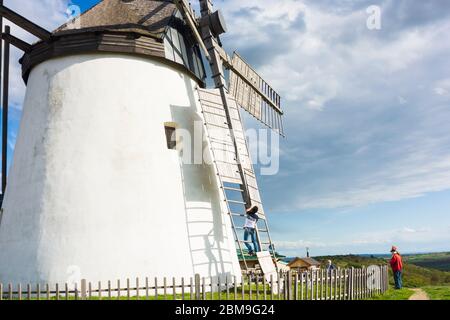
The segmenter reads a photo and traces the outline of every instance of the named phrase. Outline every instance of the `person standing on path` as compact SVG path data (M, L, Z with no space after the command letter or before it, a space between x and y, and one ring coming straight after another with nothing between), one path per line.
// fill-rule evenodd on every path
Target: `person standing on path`
M392 257L390 261L390 264L394 275L395 289L401 289L402 287L402 275L403 267L402 258L398 251L396 246L392 246L391 251Z

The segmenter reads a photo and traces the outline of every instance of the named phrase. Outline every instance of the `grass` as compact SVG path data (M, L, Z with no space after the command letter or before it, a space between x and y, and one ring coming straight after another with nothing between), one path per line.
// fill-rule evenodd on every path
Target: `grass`
M445 272L434 269L425 268L412 264L404 263L403 277L403 283L404 287L413 288L423 287L428 286L440 286L450 284L450 272ZM393 276L390 270L390 275L391 283L393 286Z
M402 290L389 289L385 294L377 296L367 299L368 300L407 300L414 294L413 290L406 288L400 289Z
M284 300L284 293L276 294L272 294L270 287L267 283L265 288L261 282L257 285L252 283L251 288L247 283L242 290L241 286L237 287L236 295L234 288L229 287L229 292L223 291L219 294L216 290L219 288L214 288L215 292L205 292L204 300L244 300L248 301L259 300ZM177 293L174 299L172 288L168 288L165 295L162 289L158 292L158 297L154 296L154 290L150 290L148 299L143 293L138 298L135 291L131 289L129 299L126 291L122 291L120 297L114 296L108 298L107 293L103 291L101 299L96 292L92 292L92 297L87 299L96 301L100 300L191 300L190 293L184 293L184 299L182 293ZM319 286L314 285L314 291L312 297L310 290L306 289L310 286L305 284L303 286L299 285L297 290L299 300L336 300L344 299L345 291L343 285L334 290L328 285L319 283ZM61 292L59 300L75 300L73 294L67 297ZM53 296L48 299L43 291L39 300L58 300ZM27 296L24 292L22 296L22 300L27 300ZM30 300L38 300L34 295ZM8 299L8 295L4 295L4 299ZM17 300L17 296L13 296L13 300ZM334 295L338 296L336 298L332 297ZM203 299L203 294L201 298Z
M266 284L265 289L261 282L257 287L256 284L252 284L251 289L249 285L244 285L243 289L239 286L237 289L236 295L234 288L229 288L228 295L223 286L220 295L216 290L219 288L214 288L215 292L205 292L204 300L283 300L284 298L282 294L274 294L272 298L270 286ZM102 300L191 300L191 296L190 293L185 293L183 297L182 293L177 293L174 298L172 289L168 287L164 295L164 290L160 289L157 296L154 295L154 290L150 290L148 299L141 291L141 295L137 298L135 290L130 290L130 296L129 298L126 290L122 290L121 297L113 296L110 299L107 292L103 292L102 297L98 297L98 292L92 292L92 297L86 299L95 301ZM74 295L70 294L67 298L64 293L60 293L59 300L76 300ZM57 300L54 295L47 299L46 293L42 292L39 300ZM22 300L28 300L27 293L22 293ZM3 299L8 300L8 295L4 293ZM14 291L13 300L17 300L16 294ZM29 300L38 300L35 295Z
M450 286L434 286L432 287L423 287L422 289L427 293L431 300L450 300Z

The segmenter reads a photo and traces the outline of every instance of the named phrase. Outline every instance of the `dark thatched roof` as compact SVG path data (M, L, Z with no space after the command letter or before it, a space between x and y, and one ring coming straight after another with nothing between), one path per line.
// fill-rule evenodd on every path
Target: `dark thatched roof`
M162 38L166 28L174 15L176 8L172 1L166 0L102 0L102 1L82 14L79 18L80 28L75 29L70 27L72 25L66 23L54 31L54 35L62 35L74 33L102 31L131 32L154 37Z

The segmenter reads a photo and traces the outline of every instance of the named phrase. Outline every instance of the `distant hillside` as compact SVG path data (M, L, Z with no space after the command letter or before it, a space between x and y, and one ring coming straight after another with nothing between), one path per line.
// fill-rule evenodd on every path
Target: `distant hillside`
M443 252L441 253L418 254L412 255L405 255L404 260L408 263L427 268L437 269L443 271L450 271L450 252Z
M442 285L450 285L450 272L446 272L430 268L423 267L413 264L408 261L405 261L404 266L404 271L403 282L406 287L416 287ZM341 256L327 256L313 257L324 265L326 265L327 260L331 260L335 265L341 268L358 267L373 265L380 265L388 263L389 259L372 256L346 255ZM392 281L392 274L391 276L391 283Z
M349 255L341 255L337 256L325 256L313 257L317 260L323 264L321 265L326 265L327 260L331 260L333 264L341 268L349 268L353 267L355 268L359 268L363 266L375 265L379 265L386 264L386 259L374 256Z

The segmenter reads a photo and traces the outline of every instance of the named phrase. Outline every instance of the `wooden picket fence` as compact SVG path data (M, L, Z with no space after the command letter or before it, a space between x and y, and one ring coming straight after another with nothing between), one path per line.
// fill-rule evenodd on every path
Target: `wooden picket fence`
M212 278L203 278L197 275L188 279L184 278L178 279L174 278L152 279L146 278L142 280L137 278L132 281L128 279L123 282L119 280L113 282L109 281L105 284L101 282L92 283L82 279L79 284L74 284L72 288L67 283L61 286L57 284L53 286L38 284L17 285L0 283L0 300L136 300L259 300L360 300L384 293L388 288L388 270L386 265L359 268L327 270L322 269L300 272L291 271L266 277L259 273L251 273L243 274L241 280L236 277Z

